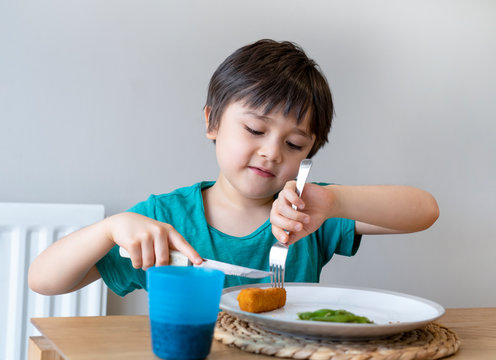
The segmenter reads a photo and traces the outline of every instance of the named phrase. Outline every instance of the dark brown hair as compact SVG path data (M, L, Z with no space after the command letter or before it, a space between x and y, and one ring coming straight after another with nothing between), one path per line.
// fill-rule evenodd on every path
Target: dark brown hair
M308 112L311 116L310 130L316 137L315 143L308 156L310 158L327 142L334 112L332 97L327 81L315 62L307 57L303 50L297 45L288 41L278 42L273 40L265 39L240 48L224 60L214 73L210 81L207 95L206 106L211 108L209 119L209 130L217 129L224 110L231 102L242 101L250 107L263 109L265 115L276 109L282 109L285 116L293 113L299 124Z

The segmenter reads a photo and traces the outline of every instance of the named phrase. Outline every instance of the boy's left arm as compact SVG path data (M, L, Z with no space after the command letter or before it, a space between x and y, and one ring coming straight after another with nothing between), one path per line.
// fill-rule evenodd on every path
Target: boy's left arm
M280 193L273 205L271 212L272 231L275 237L283 243L291 244L318 229L327 218L336 217L352 219L356 221L356 234L372 234L405 233L424 230L431 226L439 216L439 211L437 203L433 196L427 192L414 187L393 185L357 186L332 185L324 186L307 183L300 199L295 191L295 181L289 181ZM292 204L297 205L297 210L292 209Z

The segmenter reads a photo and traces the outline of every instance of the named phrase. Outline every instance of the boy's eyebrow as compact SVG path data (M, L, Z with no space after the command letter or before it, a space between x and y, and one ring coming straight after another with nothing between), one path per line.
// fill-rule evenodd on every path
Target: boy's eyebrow
M252 111L248 110L243 113L261 120L265 122L270 122L273 120L268 116ZM296 132L301 135L310 139L312 139L312 135L307 132L299 128L295 127L294 130L294 132Z
M247 111L244 111L244 114L257 118L261 120L266 121L266 122L271 120L270 117L267 116L254 111L249 110L245 110Z

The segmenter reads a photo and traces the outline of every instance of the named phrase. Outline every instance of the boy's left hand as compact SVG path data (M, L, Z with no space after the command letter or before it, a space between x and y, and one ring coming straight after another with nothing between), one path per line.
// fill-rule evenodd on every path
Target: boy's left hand
M335 205L331 191L324 187L310 183L305 184L301 199L296 192L296 181L288 181L276 200L273 203L270 215L270 220L272 224L272 232L278 241L287 245L291 245L300 239L317 230L328 217L329 209ZM297 211L292 208L293 204L297 206ZM285 230L289 231L289 236L288 234Z

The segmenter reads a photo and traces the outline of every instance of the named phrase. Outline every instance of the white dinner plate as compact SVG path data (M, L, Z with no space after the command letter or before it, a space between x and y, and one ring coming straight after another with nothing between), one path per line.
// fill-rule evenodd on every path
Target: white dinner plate
M238 286L224 289L221 299L220 308L230 314L247 321L255 323L268 330L300 336L335 338L362 339L386 336L418 328L442 316L445 311L443 307L432 301L418 297L401 293L369 288L351 287L310 283L284 283L287 294L286 305L282 308L272 311L258 314L241 311L238 305L237 297L241 289L252 287L266 288L270 284L255 284ZM355 314L369 318L375 324L338 323L299 320L297 313L318 310L323 308L347 310Z

